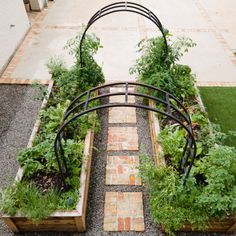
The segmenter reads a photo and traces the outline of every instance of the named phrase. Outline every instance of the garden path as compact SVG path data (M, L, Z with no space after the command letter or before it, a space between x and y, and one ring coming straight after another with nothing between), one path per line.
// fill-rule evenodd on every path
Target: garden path
M138 174L139 158L139 148L137 128L136 117L136 111L134 108L126 107L115 107L109 109L109 117L108 140L107 149L108 153L106 167L106 174L105 185L125 185L132 186L134 185L141 186L141 179ZM131 187L129 192L124 192L119 191L111 192L106 192L105 196L104 217L104 231L144 231L145 227L144 226L143 203L142 192L133 192ZM135 155L117 155L113 153L122 151L131 151L138 153ZM110 97L110 103L114 102L119 103L123 102L124 98L116 97ZM113 88L113 92L118 92L123 88ZM135 102L133 98L133 102Z
M127 108L118 108L102 109L97 111L101 126L100 131L95 134L93 155L92 158L88 201L86 221L87 227L86 233L80 233L74 234L74 236L85 235L103 235L132 236L141 235L150 236L160 234L158 227L153 222L151 218L148 206L148 195L145 188L141 184L141 180L138 174L137 168L142 159L139 154L145 153L152 157L152 147L147 114L143 109ZM122 101L122 96L113 96L109 102L108 97L101 99L101 104L119 102L124 102L124 96ZM133 96L129 96L129 103L141 104L141 101L135 100ZM118 89L119 92L125 87L114 87L110 89ZM107 94L107 89L101 89L101 94Z

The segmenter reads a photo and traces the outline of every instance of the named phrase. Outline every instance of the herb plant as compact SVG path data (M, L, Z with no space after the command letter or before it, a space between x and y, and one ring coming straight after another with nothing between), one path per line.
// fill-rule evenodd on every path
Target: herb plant
M48 64L48 68L54 82L53 88L45 108L40 111L40 128L34 140L31 148L22 149L17 156L17 159L24 170L24 174L21 182L15 184L4 191L1 200L1 208L3 212L13 216L17 212L35 221L48 217L51 213L57 209L73 209L76 205L79 195L79 178L81 170L84 143L84 139L88 130L96 124L96 132L99 128L99 122L97 116L93 114L81 117L79 121L72 122L65 130L66 141L62 142L64 151L64 155L67 160L70 176L67 177L66 181L69 188L66 192L61 190L60 186L47 187L46 189L42 189L38 184L36 180L39 175L43 178L58 172L58 165L56 161L53 147L55 138L61 122L64 113L71 101L83 92L104 82L104 78L101 67L97 64L93 58L94 55L101 46L98 38L94 35L86 35L83 46L83 65L81 68L79 46L81 36L80 32L75 38L68 41L66 47L75 60L74 65L68 69L64 64L61 59L55 57L49 60ZM76 112L81 112L78 108Z
M150 209L154 222L162 225L167 233L171 234L175 231L180 229L184 224L189 223L193 229L204 230L211 219L226 217L236 212L236 152L235 148L223 145L227 135L221 132L218 126L211 123L208 119L208 115L202 109L198 103L198 92L195 86L195 78L189 66L178 64L184 52L196 45L189 39L179 39L175 42L172 42L170 34L166 33L168 44L168 54L165 58L165 45L162 37L154 38L141 41L138 46L142 56L136 61L136 65L131 69L131 73L138 74L139 81L148 84L158 87L170 93L179 99L187 109L190 115L194 134L197 146L197 156L193 167L187 180L185 186L178 172L178 164L182 154L186 135L186 131L175 122L161 115L158 116L160 122L161 130L157 140L162 145L166 166L156 166L151 158L143 156L140 169L142 179L150 194ZM163 105L157 104L158 109L163 110ZM161 95L151 92L151 95Z

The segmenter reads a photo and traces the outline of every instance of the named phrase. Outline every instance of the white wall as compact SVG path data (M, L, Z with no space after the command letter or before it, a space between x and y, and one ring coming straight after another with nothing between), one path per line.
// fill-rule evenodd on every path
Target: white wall
M27 14L24 7L23 0L0 0L0 76L3 71L14 53L20 42L21 42L30 26Z

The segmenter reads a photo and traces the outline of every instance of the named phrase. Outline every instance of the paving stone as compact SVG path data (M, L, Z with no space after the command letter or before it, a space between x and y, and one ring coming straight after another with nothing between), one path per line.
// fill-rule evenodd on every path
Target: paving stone
M120 95L118 96L112 96L108 99L110 99L110 103L124 103L125 101L125 96ZM125 88L123 87L112 87L114 88L110 88L110 92L112 93L119 92L124 92L125 90ZM135 103L135 97L133 96L128 96L128 102L131 103ZM134 88L129 88L128 91L130 92L134 92Z
M108 156L107 158L106 173L106 185L141 185L141 179L139 175L139 169L138 171L139 163L139 157L137 156Z
M144 225L143 206L142 192L106 192L105 200L104 219L104 230L107 231L144 231L145 227Z
M139 149L138 140L137 127L109 127L108 132L108 139L107 150L110 151L120 151L124 150L133 151L138 151Z
M127 107L114 107L109 109L109 123L136 123L136 110L135 108Z

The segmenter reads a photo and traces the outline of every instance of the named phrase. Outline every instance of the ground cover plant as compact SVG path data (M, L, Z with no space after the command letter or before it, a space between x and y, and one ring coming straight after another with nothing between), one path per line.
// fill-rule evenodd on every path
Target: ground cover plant
M94 55L101 46L100 41L95 35L87 35L83 45L83 66L81 67L80 62L79 41L80 43L81 33L74 38L68 41L66 48L74 58L75 64L70 68L66 68L61 59L56 58L52 58L47 65L52 76L54 83L53 88L48 100L46 107L40 111L40 128L34 140L31 148L22 149L16 157L24 171L22 180L5 189L1 194L1 211L6 214L13 215L17 213L24 215L36 222L47 217L56 210L69 210L74 209L78 201L79 195L79 180L81 169L84 144L84 140L88 129L92 128L95 121L97 130L100 126L96 115L84 116L77 122L72 122L65 130L66 141L63 143L64 155L67 160L69 172L70 173L66 180L68 187L65 191L63 187L53 149L54 141L64 113L66 109L72 100L83 92L104 82L104 77L101 68L93 58Z
M204 230L209 220L217 218L226 217L236 212L236 149L225 145L224 141L228 136L221 132L219 126L209 123L208 114L202 110L198 102L198 91L194 85L196 77L192 74L190 66L179 64L179 61L184 52L196 45L189 39L181 38L173 42L170 34L166 33L168 44L168 55L165 59L165 46L163 38L159 37L141 41L142 42L138 45L141 56L137 61L135 66L131 69L131 73L137 73L140 82L155 86L169 92L180 100L190 113L197 146L197 157L189 177L184 186L182 178L178 172L178 164L182 154L185 141L186 131L175 122L161 115L158 116L161 128L161 131L158 137L158 142L163 146L163 157L166 162L166 166L156 166L152 159L143 155L141 167L140 168L142 180L148 189L150 194L150 209L154 222L162 225L169 234L173 234L174 231L179 229L186 223L190 223L194 229ZM158 108L164 110L163 106L158 103Z
M200 87L199 89L204 105L209 116L209 119L213 122L219 124L223 132L227 133L231 131L236 131L235 121L236 113L236 88L234 87ZM236 137L232 136L230 137L229 137L225 140L225 144L228 145L236 147Z

